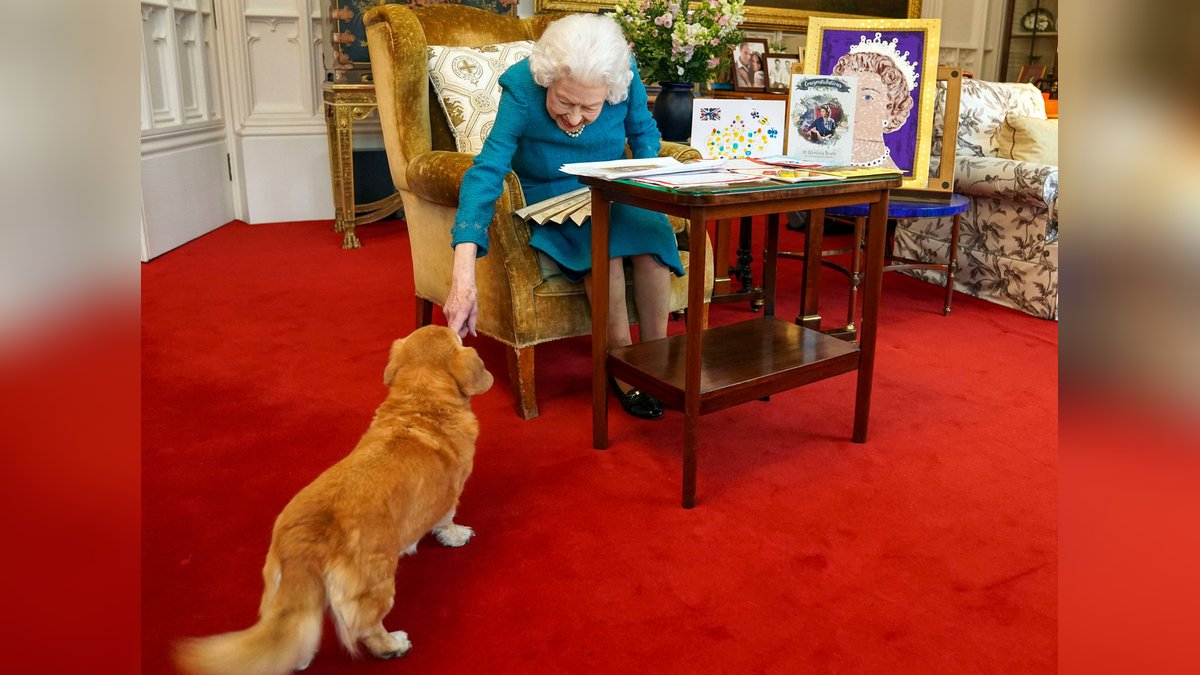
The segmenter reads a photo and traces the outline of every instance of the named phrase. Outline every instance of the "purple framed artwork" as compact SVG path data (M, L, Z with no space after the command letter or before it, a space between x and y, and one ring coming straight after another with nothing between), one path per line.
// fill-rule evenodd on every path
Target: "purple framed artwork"
M857 77L858 87L852 163L858 166L882 166L900 168L904 173L904 189L923 189L928 181L940 27L940 19L893 20L849 19L814 17L810 20L805 56L805 73Z

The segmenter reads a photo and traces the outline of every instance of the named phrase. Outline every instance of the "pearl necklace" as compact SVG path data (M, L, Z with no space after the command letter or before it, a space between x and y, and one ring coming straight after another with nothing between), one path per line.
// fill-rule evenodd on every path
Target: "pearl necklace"
M885 146L883 154L876 159L864 162L851 162L851 166L862 167L873 167L882 165L890 156L890 148Z
M586 125L582 125L577 129L573 131L568 131L564 130L565 134L572 138L578 138L582 133Z

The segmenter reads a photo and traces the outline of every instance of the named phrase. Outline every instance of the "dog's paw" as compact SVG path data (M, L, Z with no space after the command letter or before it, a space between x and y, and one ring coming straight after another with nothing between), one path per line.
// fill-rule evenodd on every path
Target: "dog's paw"
M440 543L449 547L457 547L462 546L468 542L474 534L473 529L467 526L452 524L451 525L435 530L435 535Z
M401 557L415 555L417 551L418 542L415 542L412 544L401 553Z
M376 655L382 659L387 659L403 657L411 650L412 645L405 631L393 631L389 633L392 644L390 650L382 654Z

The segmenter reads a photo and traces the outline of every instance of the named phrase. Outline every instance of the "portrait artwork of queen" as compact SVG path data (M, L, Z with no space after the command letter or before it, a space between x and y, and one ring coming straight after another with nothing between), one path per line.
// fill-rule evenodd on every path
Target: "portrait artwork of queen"
M805 71L820 74L856 77L858 90L853 131L852 165L864 167L899 168L906 176L906 185L927 180L931 135L933 99L936 88L936 60L939 22L935 20L854 20L814 18L811 22Z

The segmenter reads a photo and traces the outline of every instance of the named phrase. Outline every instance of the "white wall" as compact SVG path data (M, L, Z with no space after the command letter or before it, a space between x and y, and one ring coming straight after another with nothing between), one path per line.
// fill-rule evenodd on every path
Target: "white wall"
M323 0L217 0L224 46L224 68L229 86L230 142L236 181L235 197L237 216L251 223L333 218L326 134L319 87L324 75L321 54L324 37L321 25L321 14L329 4Z
M213 0L140 0L142 46L141 108L142 260L152 258L225 224L234 217L232 189L226 155L228 151L225 111L219 64L219 51Z

